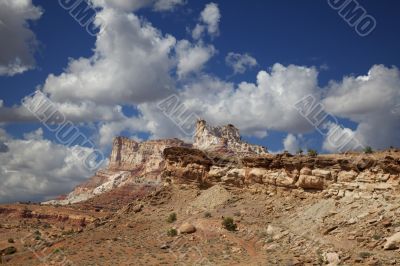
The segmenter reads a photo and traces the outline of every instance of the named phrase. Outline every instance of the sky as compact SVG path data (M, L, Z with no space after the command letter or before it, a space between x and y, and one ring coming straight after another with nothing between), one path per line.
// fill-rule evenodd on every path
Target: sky
M140 140L177 137L190 142L193 124L197 118L205 119L212 125L233 124L238 127L246 141L266 146L270 152L277 153L286 150L293 153L300 149L314 149L321 153L341 152L371 146L374 150L400 146L400 52L399 18L400 2L393 0L374 1L336 0L267 0L204 1L200 0L94 0L89 1L67 0L50 1L40 0L0 0L0 183L0 202L45 200L68 192L106 164L114 136L121 135ZM52 115L39 113L38 104L44 101L53 111ZM70 142L67 137L76 133L81 139Z

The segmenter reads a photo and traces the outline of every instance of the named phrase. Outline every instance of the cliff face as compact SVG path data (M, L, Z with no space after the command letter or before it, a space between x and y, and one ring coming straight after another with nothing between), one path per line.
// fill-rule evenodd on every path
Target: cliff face
M163 159L161 154L166 147L176 147L191 146L178 139L155 140L147 141L141 143L122 137L116 137L113 142L113 146L108 169L114 171L128 171L132 172L139 171L143 176L150 175L155 172L159 172L162 166Z
M389 197L399 188L400 180L400 151L377 153L373 155L356 154L322 155L316 157L304 156L294 156L286 154L249 157L219 157L219 155L211 155L199 150L175 147L164 149L164 155L166 163L163 178L178 183L191 183L198 184L204 187L208 187L218 184L225 186L248 188L266 191L272 191L278 187L289 189L297 189L318 191L328 196L342 197L350 195L356 197L372 197L382 194Z
M64 200L54 201L48 202L62 204L75 203L87 200L93 197L123 186L135 184L150 184L160 182L161 173L164 168L164 160L162 155L165 148L170 147L191 147L190 143L186 145L183 141L176 139L152 140L139 143L140 142L123 137L116 137L113 141L112 151L109 160L109 164L107 168L99 171L86 182L76 187Z
M245 188L257 187L263 190L269 190L279 187L286 189L298 189L319 191L331 196L344 196L352 193L356 195L383 193L389 193L398 188L400 180L400 152L396 150L390 152L378 153L371 155L359 154L321 155L316 157L304 156L294 156L287 154L276 155L268 154L265 148L242 142L238 129L231 125L220 127L212 127L207 125L205 121L198 121L193 146L177 139L151 140L140 143L123 137L118 137L114 139L108 167L98 172L84 184L78 186L63 200L53 202L61 204L76 203L110 191L138 184L142 185L151 184L160 185L164 182L175 183L192 183L203 187L207 187L217 184Z
M239 131L236 127L232 125L228 125L220 127L213 127L209 125L203 120L198 120L194 138L194 147L201 150L222 152L239 155L260 155L268 153L266 148L259 146L246 143L242 141Z

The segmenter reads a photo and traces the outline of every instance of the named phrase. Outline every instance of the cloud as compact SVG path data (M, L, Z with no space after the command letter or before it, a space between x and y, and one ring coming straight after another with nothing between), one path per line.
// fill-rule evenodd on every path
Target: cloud
M205 46L202 44L191 44L188 40L183 40L178 42L176 47L177 61L178 59L177 72L179 78L183 78L190 73L200 71L203 67L210 59L216 52L215 48L211 45Z
M205 28L205 26L204 25L196 24L196 25L192 32L192 38L196 40L198 40L202 38Z
M99 104L89 101L85 101L78 103L73 103L65 102L61 103L52 101L43 94L33 94L25 97L23 100L25 105L9 107L0 106L0 122L39 122L38 115L41 115L47 108L51 108L51 110L59 112L63 118L61 122L62 124L66 120L76 123L84 122L109 121L117 121L125 118L125 117L122 111L122 107L118 105L112 106ZM48 99L45 101L42 99Z
M152 7L156 11L162 12L163 11L169 11L173 10L177 6L182 5L186 3L185 0L92 0L94 5L106 8L112 8L121 11L129 12L136 11L139 9L147 7Z
M247 54L240 54L231 52L226 56L225 60L226 64L233 69L235 75L236 74L241 74L245 73L248 68L251 68L257 65L257 63L256 59Z
M9 149L5 152L0 152L0 192L0 202L2 203L19 201L24 200L36 200L41 201L71 191L72 188L82 182L93 173L83 166L83 162L75 157L76 151L79 150L88 154L93 150L87 148L79 147L69 147L62 145L43 139L41 129L31 133L25 134L25 139L14 139L6 136L6 144ZM0 133L4 137L5 132L3 129Z
M174 66L170 54L174 47L176 42L175 38L169 35L164 36L148 23L141 21L136 15L120 12L113 9L105 9L96 15L107 26L97 38L93 56L89 58L80 58L71 61L65 72L58 76L50 75L47 79L43 88L44 92L49 93L51 99L57 102L77 102L90 101L99 104L135 104L147 101L153 101L165 95L168 88L174 87L174 81L170 76L170 72Z
M219 8L217 4L213 3L210 3L205 6L204 10L200 13L199 23L197 23L195 27L192 31L192 37L194 40L198 40L202 38L205 31L207 30L208 34L212 37L218 36L220 32L219 29L219 25L221 18L221 16Z
M1 128L0 129L0 153L5 153L9 151L9 149L7 145L5 143L6 139L7 141L8 136L5 130Z
M23 135L25 140L43 140L43 130L44 129L40 128L36 130L28 133L26 133Z
M276 63L272 68L270 72L264 71L260 71L257 76L257 83L252 83L242 82L237 87L233 84L227 83L218 79L205 76L199 81L187 86L186 90L181 93L185 103L198 113L201 116L217 124L233 123L239 127L244 133L252 135L259 134L260 131L277 130L295 133L299 133L306 132L312 129L308 122L300 116L294 106L300 99L309 94L318 94L317 77L318 73L316 69L291 65L285 66Z
M35 64L34 54L38 45L35 34L30 30L28 22L38 20L42 14L42 10L38 7L33 5L32 0L2 0L0 3L0 37L1 41L0 54L0 75L13 76L34 68Z
M201 13L201 21L207 26L207 30L208 32L211 36L215 36L219 35L219 25L221 18L221 16L218 5L215 3L209 3Z
M123 131L134 132L147 131L145 124L141 119L134 117L129 118L127 117L119 121L106 122L102 123L99 127L98 140L99 146L103 149L110 147L112 139Z
M285 66L275 63L270 72L262 71L258 72L256 84L243 82L238 85L221 80L217 77L201 74L195 79L188 81L183 90L177 93L182 109L195 114L213 124L218 125L231 123L236 125L244 135L260 137L265 137L268 130L276 130L289 132L294 134L312 131L313 127L298 112L294 107L297 102L305 96L311 94L318 96L320 89L317 85L317 69L291 65ZM147 130L157 137L184 137L183 132L168 118L162 112L155 103L145 103L138 106L143 121Z
M184 0L158 0L154 5L154 10L159 11L168 11L172 10L177 6L182 5L186 3Z
M283 142L284 150L286 150L290 153L293 154L297 153L300 147L300 143L296 136L292 134L288 134L286 138L285 138Z
M331 153L344 152L350 151L355 149L359 150L362 149L364 140L363 137L358 134L349 128L346 128L341 125L332 123L326 123L326 129L328 130L323 142L322 149Z
M346 118L358 124L354 134L363 145L371 146L376 149L381 149L386 148L391 145L400 145L400 117L391 111L400 101L400 71L395 67L389 68L382 65L376 65L371 67L367 75L363 76L352 76L344 77L342 81L338 82L331 82L328 89L328 93L323 101L328 111L342 118Z

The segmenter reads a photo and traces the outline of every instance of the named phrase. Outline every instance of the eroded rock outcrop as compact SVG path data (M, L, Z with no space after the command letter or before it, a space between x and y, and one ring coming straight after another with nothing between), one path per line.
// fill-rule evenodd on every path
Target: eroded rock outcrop
M193 146L198 149L208 151L215 151L234 154L239 155L260 155L268 153L266 148L261 146L255 145L250 144L242 141L239 131L235 126L230 124L225 126L218 127L214 127L206 124L208 123L203 120L199 120L197 123L194 139L194 143Z
M209 153L195 149L172 147L164 150L165 163L164 178L175 182L190 183L197 183L204 187L208 187L218 184L237 187L248 188L256 184L260 184L266 187L271 186L293 189L313 190L322 192L328 196L343 197L347 196L356 197L375 197L379 195L392 195L397 193L391 193L399 188L400 178L400 172L393 171L400 163L400 153L396 152L393 157L384 152L369 156L361 154L320 155L316 157L302 156L293 156L286 154L239 157L219 157L213 153ZM364 163L360 164L360 156L363 162L368 159L367 167Z
M178 139L150 140L151 141L139 142L123 137L116 137L113 141L113 145L108 167L98 172L86 182L76 187L65 199L61 200L50 201L46 203L68 204L81 202L123 186L135 184L150 184L159 182L161 174L164 168L164 160L162 155L165 148L172 147L192 147Z
M378 153L370 155L356 153L350 154L310 156L294 156L287 153L274 155L267 153L266 149L260 146L248 144L242 141L238 129L231 125L220 127L210 127L204 120L198 121L193 146L177 139L155 140L139 142L122 137L118 137L114 139L109 165L106 169L99 171L85 183L77 187L63 200L53 201L49 203L66 204L80 202L105 193L134 184L150 184L160 185L164 183L190 183L203 187L209 187L217 184L228 187L250 188L255 185L266 187L279 187L287 189L295 189L319 191L329 196L342 197L348 196L357 197L374 197L379 194L390 193L398 188L400 180L400 151Z

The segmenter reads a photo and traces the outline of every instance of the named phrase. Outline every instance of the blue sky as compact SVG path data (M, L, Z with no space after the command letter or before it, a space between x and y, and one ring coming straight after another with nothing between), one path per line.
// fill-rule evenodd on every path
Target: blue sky
M9 56L0 57L0 67L19 57L30 69L16 74L0 73L0 99L4 102L0 108L0 120L3 137L0 142L21 144L28 132L37 131L36 141L59 146L57 138L36 120L21 113L20 101L37 89L42 91L63 110L82 132L95 142L98 149L108 154L112 135L123 135L140 139L168 137L183 137L181 131L155 107L156 103L172 93L178 94L187 108L214 124L233 123L240 128L248 141L266 146L271 151L313 148L323 152L335 152L335 148L308 123L286 106L307 93L314 94L339 121L341 127L351 133L365 145L370 145L377 149L400 145L399 135L399 115L393 111L400 100L399 92L400 38L399 1L357 1L378 24L369 36L362 37L325 1L254 0L242 1L192 1L146 0L140 8L135 0L114 1L104 4L102 0L93 0L98 10L97 16L103 18L104 35L92 36L57 1L23 0L21 7L14 6L9 0L3 3L0 20L15 28L7 29L20 38L11 37L10 33L0 27L0 38L4 41L0 48ZM227 64L227 56L233 52L242 59L248 56L258 64L245 64L242 73L234 73L232 65ZM37 46L29 46L26 30L30 32L37 42ZM200 38L192 35L196 25L203 29ZM99 84L87 81L93 77L101 77ZM24 160L23 154L15 153L14 159ZM273 94L266 97L262 90L273 90ZM76 178L66 186L71 187L81 179ZM143 30L147 27L153 31L145 35ZM160 2L172 4L160 8ZM17 54L30 51L30 56ZM28 11L21 15L24 8Z

